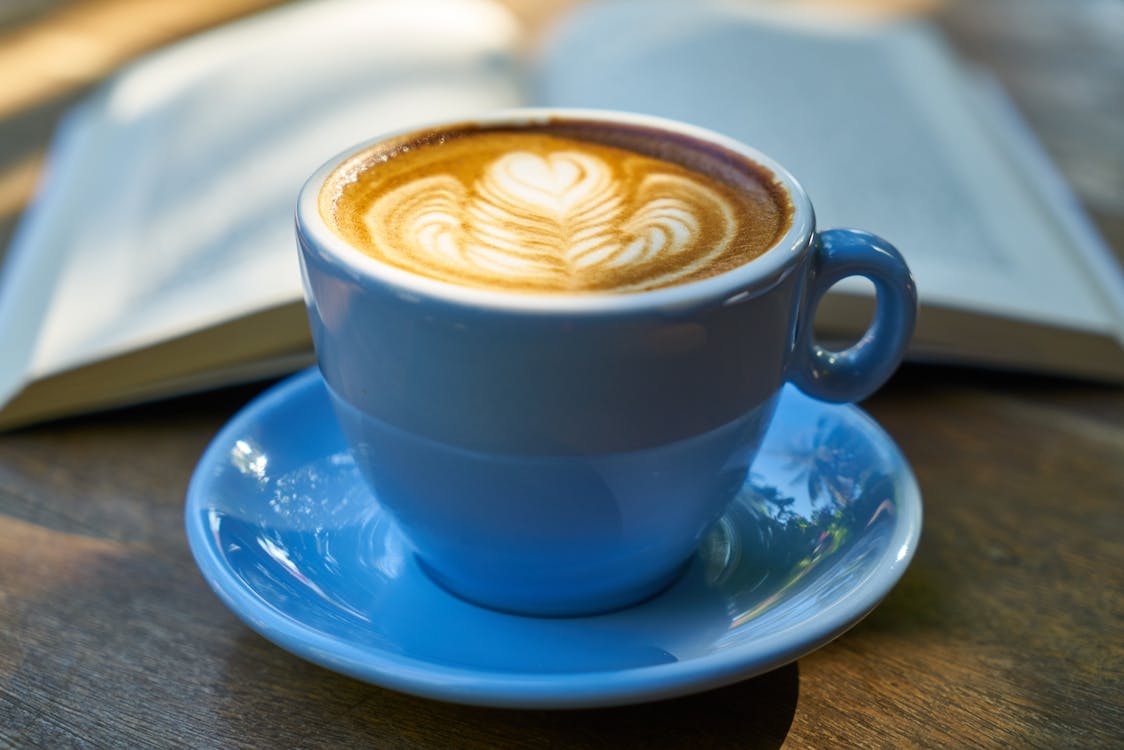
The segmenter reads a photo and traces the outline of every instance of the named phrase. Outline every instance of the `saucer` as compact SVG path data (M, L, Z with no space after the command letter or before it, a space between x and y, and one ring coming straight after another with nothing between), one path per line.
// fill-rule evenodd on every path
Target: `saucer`
M295 654L333 670L392 689L446 701L504 707L581 707L625 704L677 696L721 686L777 668L830 642L871 611L903 574L915 550L921 527L921 496L910 468L888 436L857 407L822 404L787 386L753 471L729 511L706 537L681 578L661 594L637 606L598 616L553 619L516 616L477 607L446 592L423 574L404 539L361 480L334 419L320 374L314 368L279 384L244 408L212 441L192 477L186 501L186 533L199 568L224 603L257 632Z

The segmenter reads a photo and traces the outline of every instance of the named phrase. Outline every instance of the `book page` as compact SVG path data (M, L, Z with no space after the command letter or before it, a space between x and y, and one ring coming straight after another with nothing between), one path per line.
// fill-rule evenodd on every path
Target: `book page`
M548 105L624 109L688 121L730 135L778 159L805 186L816 208L818 227L856 226L886 237L905 254L915 274L922 303L1121 336L1120 296L1116 284L1099 284L1083 269L1073 235L1052 215L1072 208L1043 202L1041 192L1026 188L1027 174L1011 162L1011 154L997 145L995 130L978 119L980 104L937 32L922 24L816 24L805 14L763 13L726 3L708 4L609 2L576 14L549 44L538 76L539 96ZM862 284L843 282L842 290L858 291Z
M36 378L301 298L293 219L297 191L314 169L342 148L404 126L518 104L521 96L514 52L520 35L511 14L486 0L434 0L373 3L335 0L282 9L200 36L143 59L104 87L85 108L86 156L54 175L59 190L76 193L65 212L52 217L60 229L50 241L65 245L67 257L42 326L30 371ZM80 174L64 173L72 165Z

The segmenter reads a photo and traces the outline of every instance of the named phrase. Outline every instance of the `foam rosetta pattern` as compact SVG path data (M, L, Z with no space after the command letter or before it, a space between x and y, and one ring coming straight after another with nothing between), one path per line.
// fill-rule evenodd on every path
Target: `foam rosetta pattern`
M363 217L371 244L388 262L420 274L455 283L546 291L631 291L670 285L698 275L710 262L728 251L738 232L737 216L729 198L688 172L652 170L653 160L637 155L609 162L595 155L570 149L544 152L510 151L484 163L473 178L438 172L402 183L373 200Z

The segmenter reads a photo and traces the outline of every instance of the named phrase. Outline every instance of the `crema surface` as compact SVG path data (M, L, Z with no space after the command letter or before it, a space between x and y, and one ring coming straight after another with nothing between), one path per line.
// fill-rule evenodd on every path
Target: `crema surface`
M785 194L766 171L740 157L669 139L602 125L598 128L535 126L518 129L465 129L432 132L378 146L347 161L328 180L321 195L321 212L331 227L354 247L379 260L420 275L464 286L511 291L569 293L642 291L705 278L743 264L768 249L788 228L791 213Z

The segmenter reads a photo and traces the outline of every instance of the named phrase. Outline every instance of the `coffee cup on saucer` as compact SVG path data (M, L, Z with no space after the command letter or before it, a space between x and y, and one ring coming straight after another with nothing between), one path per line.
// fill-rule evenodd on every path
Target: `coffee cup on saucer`
M741 487L786 381L828 402L860 400L880 386L900 362L916 315L916 291L905 262L889 242L854 229L815 230L812 204L796 180L770 158L734 140L685 124L633 114L568 110L518 110L391 134L352 148L323 165L302 188L297 209L297 230L307 305L318 362L343 434L375 500L391 514L428 575L454 594L483 606L522 614L564 616L608 611L641 601L668 587ZM872 280L878 296L871 327L857 343L840 352L818 345L811 326L820 297L835 283L854 274Z

